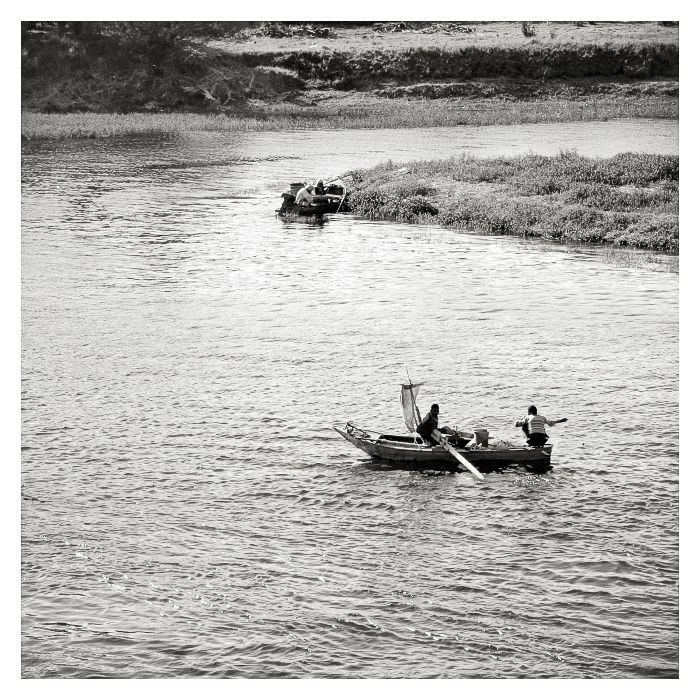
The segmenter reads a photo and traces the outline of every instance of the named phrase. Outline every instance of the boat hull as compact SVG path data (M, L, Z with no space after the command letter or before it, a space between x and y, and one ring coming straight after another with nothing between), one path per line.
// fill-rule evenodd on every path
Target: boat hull
M339 202L331 202L333 203L312 204L305 206L300 206L296 204L286 208L282 208L277 211L278 215L283 216L318 217L328 214L334 214L338 212L339 206Z
M334 192L329 194L315 196L312 202L304 201L296 203L295 196L299 188L299 183L293 183L290 186L290 191L282 194L282 205L276 212L278 216L284 216L293 218L298 217L321 217L325 215L338 213L344 201L344 188L336 187L329 187Z
M333 426L334 430L356 447L374 459L388 462L401 463L411 468L445 468L453 470L459 466L459 461L441 445L431 446L414 441L410 438L374 434L346 425L345 427ZM481 471L487 471L514 464L526 466L533 469L545 471L551 467L552 444L541 447L489 445L485 447L460 448L456 450L474 466Z

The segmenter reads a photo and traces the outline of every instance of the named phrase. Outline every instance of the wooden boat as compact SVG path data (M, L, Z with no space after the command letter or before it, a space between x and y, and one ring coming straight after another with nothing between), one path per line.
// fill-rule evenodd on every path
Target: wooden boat
M276 212L278 216L289 217L321 217L327 214L334 214L340 211L346 196L346 189L342 182L335 179L334 183L324 188L324 194L315 196L313 202L303 202L299 204L295 203L296 196L300 188L304 186L302 182L291 183L288 191L281 194L283 201L281 206Z
M420 469L439 469L462 470L455 456L443 445L429 446L417 435L399 435L385 434L360 428L350 422L333 426L334 430L355 446L376 460L403 463L407 466ZM551 469L551 455L553 446L549 444L542 447L519 446L509 442L499 440L486 445L477 444L467 447L469 434L461 432L457 435L446 435L447 443L465 459L480 471L487 471L509 465L522 465L540 471Z
M334 430L356 447L375 459L395 463L400 463L405 467L423 469L448 469L452 471L464 471L459 463L473 473L478 479L482 478L480 471L488 471L508 465L522 465L536 471L545 471L551 468L552 443L537 447L516 444L509 441L489 439L488 430L477 429L472 432L443 428L433 432L433 437L441 444L431 445L415 432L420 420L420 413L416 404L416 398L421 384L408 383L401 387L401 405L405 423L411 434L401 435L382 433L361 428L351 422L333 425Z

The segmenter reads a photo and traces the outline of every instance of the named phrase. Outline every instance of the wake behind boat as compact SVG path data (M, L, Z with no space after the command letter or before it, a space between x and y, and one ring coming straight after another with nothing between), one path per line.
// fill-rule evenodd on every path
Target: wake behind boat
M551 468L552 443L537 447L518 445L509 441L491 439L487 430L461 431L443 427L432 434L440 444L432 445L415 431L421 416L415 402L421 384L402 384L401 404L409 435L388 434L361 428L350 422L333 425L334 430L356 447L375 459L405 464L408 468L428 469L446 469L452 471L462 471L460 463L479 476L481 472L508 465L521 465L537 471L545 471Z

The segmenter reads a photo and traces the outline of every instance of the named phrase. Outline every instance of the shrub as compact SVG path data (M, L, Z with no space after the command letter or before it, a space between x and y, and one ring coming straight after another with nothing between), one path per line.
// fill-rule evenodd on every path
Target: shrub
M677 216L667 215L656 215L656 216L640 218L629 227L619 233L614 242L620 245L628 245L637 246L670 252L679 252L679 224Z
M407 222L413 222L418 220L427 215L434 216L438 214L438 209L424 196L417 195L406 198L399 201L397 220Z
M652 189L635 188L631 189L621 189L597 183L576 184L562 196L564 202L574 204L584 204L590 207L595 207L605 210L616 210L629 211L644 208L655 207L677 200L677 192L659 187Z

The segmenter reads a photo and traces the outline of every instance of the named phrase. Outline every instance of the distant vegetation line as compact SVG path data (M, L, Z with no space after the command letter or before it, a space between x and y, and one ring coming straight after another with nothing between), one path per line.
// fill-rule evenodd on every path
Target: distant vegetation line
M197 131L286 131L300 129L375 129L502 125L528 123L590 121L626 118L678 118L678 100L653 97L621 99L600 99L592 101L561 100L551 99L545 102L511 103L498 100L481 100L465 106L464 102L447 100L419 101L407 108L400 100L373 100L361 105L296 106L282 103L259 111L250 110L247 116L177 112L173 113L48 113L23 112L21 126L23 139L54 138L98 138L137 133L179 133Z

